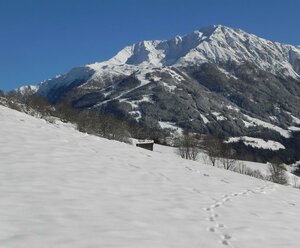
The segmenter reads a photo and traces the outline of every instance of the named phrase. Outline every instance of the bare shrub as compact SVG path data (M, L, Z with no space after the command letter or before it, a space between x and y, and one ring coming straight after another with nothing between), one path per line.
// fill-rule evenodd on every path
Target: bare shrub
M228 145L221 143L220 148L220 159L219 157L221 164L222 164L224 169L229 170L233 170L235 166L236 162L236 160L232 157L234 156L234 152Z
M217 161L220 156L221 152L221 144L222 146L221 140L217 137L212 135L208 135L206 136L205 136L202 143L204 148L206 151L208 158L212 165L212 166L216 166Z
M245 164L241 162L237 162L237 164L234 168L233 171L234 171L240 174L246 174L247 169L248 169L246 165Z
M253 170L245 165L245 164L241 162L237 162L239 163L235 166L234 166L232 170L237 173L253 177L264 180L265 178L262 173L258 170Z
M298 183L299 181L299 177L295 175L293 175L292 180L292 186L295 188L300 188L300 184Z
M288 183L288 179L286 174L284 166L279 162L278 161L274 161L268 164L268 172L269 174L267 178L271 181L275 183L286 185Z
M181 157L185 159L194 160L196 160L199 153L200 149L199 150L200 144L199 140L195 135L188 133L177 139L175 143L178 148L178 152Z
M253 170L249 168L247 168L245 175L246 175L260 179L264 180L265 178L263 174L258 170Z

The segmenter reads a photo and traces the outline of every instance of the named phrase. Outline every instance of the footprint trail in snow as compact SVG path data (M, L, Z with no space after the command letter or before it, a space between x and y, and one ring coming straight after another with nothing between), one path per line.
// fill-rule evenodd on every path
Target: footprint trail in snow
M222 196L223 197L215 201L215 202L208 207L203 209L207 212L208 212L208 216L207 220L211 223L211 225L207 227L207 231L212 233L216 233L217 234L219 238L219 242L226 246L233 247L234 247L232 243L233 238L232 236L227 229L227 226L219 221L219 217L221 217L217 210L223 207L226 207L226 203L235 201L236 200L241 196L248 196L252 194L267 194L266 190L274 190L274 186L270 185L267 185L263 187L256 187L258 188L244 190L240 192L234 192L230 194L226 194Z

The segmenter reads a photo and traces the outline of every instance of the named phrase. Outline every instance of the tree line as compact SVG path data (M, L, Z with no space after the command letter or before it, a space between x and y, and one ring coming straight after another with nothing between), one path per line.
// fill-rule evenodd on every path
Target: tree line
M254 177L260 179L272 181L272 182L285 185L289 183L284 164L278 158L274 157L268 165L267 175L263 175L259 170L254 170L248 167L243 163L239 161L235 151L229 144L225 143L219 138L213 135L202 135L185 132L181 137L178 137L175 143L179 154L182 158L196 161L200 153L203 155L207 156L208 163L215 167L216 166L242 174ZM298 179L295 174L294 182L293 186L299 188L300 186L295 182L299 180Z

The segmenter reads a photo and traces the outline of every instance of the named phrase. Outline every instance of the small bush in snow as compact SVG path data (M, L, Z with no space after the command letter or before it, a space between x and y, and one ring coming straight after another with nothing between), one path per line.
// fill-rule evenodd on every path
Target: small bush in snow
M295 189L296 188L300 189L299 178L298 176L294 175L292 178L292 185Z
M212 165L212 166L216 166L218 158L219 156L220 158L222 147L221 149L222 144L221 140L217 137L212 135L209 135L205 136L202 143L204 148L206 151L208 158Z
M199 139L196 138L195 135L188 133L186 135L185 133L182 137L178 138L176 142L175 143L178 148L178 152L181 157L185 159L194 160L196 160L200 150L199 147L200 146Z
M234 153L232 149L226 144L221 143L220 150L220 157L219 159L224 168L224 169L229 170L233 170L235 166L236 162L236 161L233 157Z
M264 180L265 178L259 170L253 170L245 165L246 164L240 163L237 165L232 169L233 171L238 173L241 174L253 177Z
M264 180L265 178L259 170L253 170L249 168L246 170L245 176L246 175L260 179Z
M286 185L288 183L288 179L286 174L284 166L277 161L273 161L273 162L268 164L268 170L269 174L267 178L269 180L275 183Z
M248 169L248 167L243 163L238 163L233 169L233 171L238 173L241 174L246 174L246 173Z

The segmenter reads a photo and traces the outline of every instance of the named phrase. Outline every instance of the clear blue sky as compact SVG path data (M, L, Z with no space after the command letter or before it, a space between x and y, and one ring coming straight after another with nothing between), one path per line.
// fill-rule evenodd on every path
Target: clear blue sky
M300 1L296 0L218 0L98 0L0 0L0 89L9 90L30 83L37 83L43 80L68 71L73 67L85 64L108 59L125 46L146 39L169 39L178 34L183 35L208 25L221 24L242 29L246 31L269 39L292 44L300 45Z

